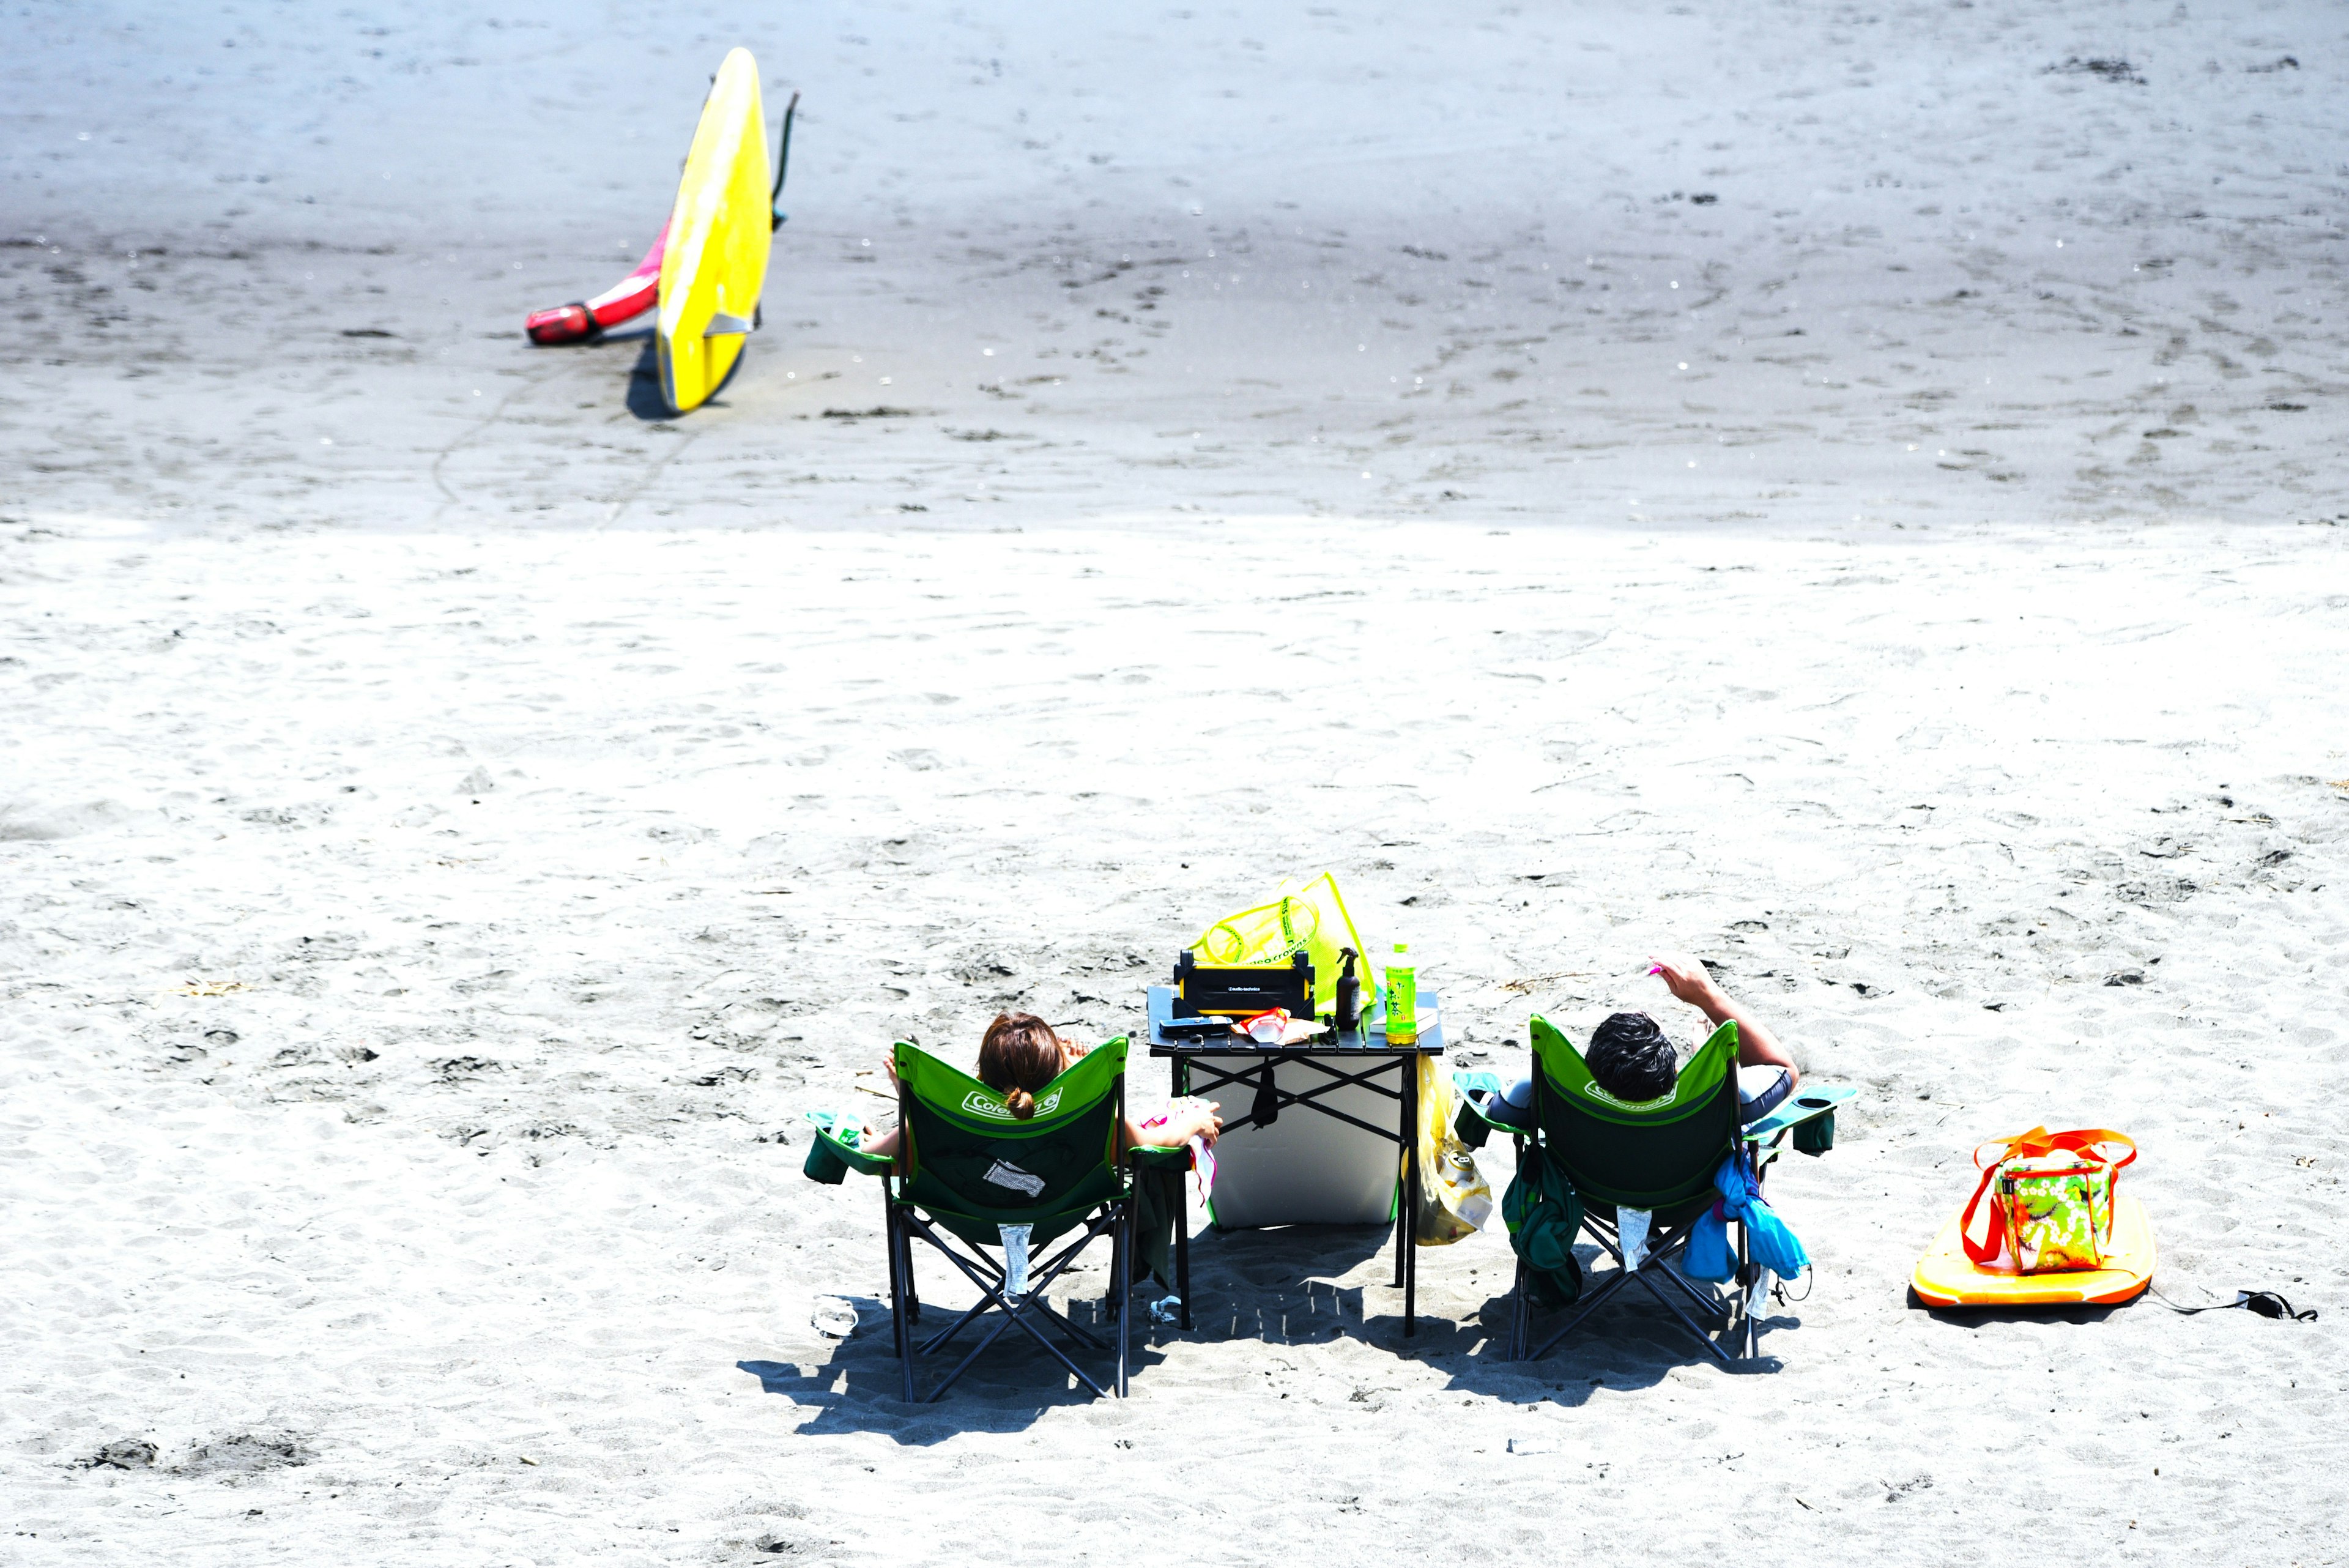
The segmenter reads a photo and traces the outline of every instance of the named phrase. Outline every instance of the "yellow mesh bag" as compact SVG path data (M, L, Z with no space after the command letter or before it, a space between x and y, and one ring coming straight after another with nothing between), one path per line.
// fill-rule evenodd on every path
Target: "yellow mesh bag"
M1361 1008L1368 1014L1377 995L1370 950L1356 929L1331 874L1325 873L1291 890L1285 886L1273 901L1237 912L1209 926L1190 946L1204 965L1219 966L1285 962L1294 952L1304 951L1314 969L1314 996L1324 1006L1333 998L1340 968L1339 950L1350 947L1358 956L1354 972L1361 984Z

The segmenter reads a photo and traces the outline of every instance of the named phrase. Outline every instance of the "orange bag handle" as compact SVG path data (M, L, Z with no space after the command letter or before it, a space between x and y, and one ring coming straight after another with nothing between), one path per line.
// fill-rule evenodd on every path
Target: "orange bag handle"
M1961 1241L1969 1259L1978 1264L1992 1264L2004 1249L2006 1226L2002 1206L1992 1204L1989 1225L1980 1241L1974 1235L1976 1214L1998 1170L2010 1159L2030 1158L2060 1150L2079 1153L2102 1161L2113 1174L2135 1160L2138 1150L2130 1137L2111 1129L2077 1129L2050 1134L2043 1125L2011 1138L1991 1140L1975 1147L1974 1159L1982 1177L1961 1218ZM2127 1152L2116 1159L2098 1152L2103 1145L2120 1145ZM2000 1151L1985 1165L1982 1151L1996 1147Z

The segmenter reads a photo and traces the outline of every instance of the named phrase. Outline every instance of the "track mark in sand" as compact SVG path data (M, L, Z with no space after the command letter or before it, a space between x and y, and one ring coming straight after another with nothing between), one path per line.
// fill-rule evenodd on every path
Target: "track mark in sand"
M436 523L449 506L460 504L460 499L443 478L443 465L455 452L498 422L516 398L537 389L544 379L543 376L527 378L523 384L512 389L492 407L484 417L454 438L436 454L430 468L430 477L444 499L434 514Z
M657 482L668 465L674 462L698 438L702 431L698 428L688 431L652 465L641 480L616 501L605 521L606 527L616 522L628 507Z

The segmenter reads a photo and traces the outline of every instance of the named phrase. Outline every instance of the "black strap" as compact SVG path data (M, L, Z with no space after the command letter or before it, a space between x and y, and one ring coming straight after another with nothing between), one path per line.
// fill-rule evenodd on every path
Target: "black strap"
M2239 1290L2233 1301L2191 1307L2178 1305L2155 1290L2147 1293L2159 1303L2182 1315L2190 1315L2214 1310L2245 1309L2265 1318L2298 1321L2313 1321L2320 1315L2313 1308L2296 1312L2288 1301L2277 1293L2266 1291L2248 1292Z
M782 119L775 175L771 196L771 232L781 227L787 218L779 209L781 192L783 188L788 167L792 122L800 95L794 90Z
M1251 1106L1251 1123L1257 1127L1268 1127L1277 1121L1279 1106L1279 1098L1275 1079L1275 1064L1268 1057L1263 1063L1257 1089Z

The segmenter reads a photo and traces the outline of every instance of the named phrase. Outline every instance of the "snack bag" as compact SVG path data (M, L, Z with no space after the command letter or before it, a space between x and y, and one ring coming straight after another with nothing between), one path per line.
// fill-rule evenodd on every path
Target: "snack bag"
M1492 1213L1493 1199L1489 1183L1477 1166L1472 1152L1454 1131L1452 1085L1436 1059L1423 1054L1415 1064L1418 1078L1420 1200L1412 1220L1414 1244L1424 1246L1449 1245L1481 1229Z
M1269 1045L1295 1045L1324 1033L1323 1026L1309 1019L1294 1019L1286 1009L1276 1008L1239 1020L1238 1028L1254 1043Z

